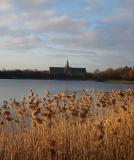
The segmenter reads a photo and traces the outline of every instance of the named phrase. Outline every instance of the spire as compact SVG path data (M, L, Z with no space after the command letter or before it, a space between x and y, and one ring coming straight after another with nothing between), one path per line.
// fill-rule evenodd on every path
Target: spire
M67 59L66 68L70 68L69 65L69 63Z
M65 67L66 68L70 68L68 60L67 59L67 63Z

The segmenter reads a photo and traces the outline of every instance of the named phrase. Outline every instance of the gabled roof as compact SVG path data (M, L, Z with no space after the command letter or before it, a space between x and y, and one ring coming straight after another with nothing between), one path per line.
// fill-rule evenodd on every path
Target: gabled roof
M86 68L71 68L71 70L76 71L86 71Z
M50 71L60 71L64 72L65 71L65 67L49 67L50 69ZM86 72L86 68L69 68L69 70L71 70L73 72Z
M51 71L52 70L64 70L66 68L64 67L49 67Z

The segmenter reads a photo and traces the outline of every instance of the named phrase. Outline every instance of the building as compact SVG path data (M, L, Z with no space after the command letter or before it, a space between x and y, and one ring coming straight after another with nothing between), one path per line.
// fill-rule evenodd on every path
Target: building
M86 73L86 68L74 68L70 67L68 60L67 61L67 65L66 63L65 67L50 67L49 69L49 73L52 79L53 78L76 78L85 79L86 75L87 71Z

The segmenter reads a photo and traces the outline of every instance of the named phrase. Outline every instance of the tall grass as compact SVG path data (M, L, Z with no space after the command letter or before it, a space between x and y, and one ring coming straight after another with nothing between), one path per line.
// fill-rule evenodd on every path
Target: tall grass
M89 94L86 89L80 97L75 94L59 93L56 95L52 95L48 93L42 98L35 94L30 89L30 95L26 98L24 97L20 102L16 101L15 99L11 102L4 101L0 113L0 160L134 160L134 91L131 89L127 89L123 90L114 90L110 92L101 92L93 91Z

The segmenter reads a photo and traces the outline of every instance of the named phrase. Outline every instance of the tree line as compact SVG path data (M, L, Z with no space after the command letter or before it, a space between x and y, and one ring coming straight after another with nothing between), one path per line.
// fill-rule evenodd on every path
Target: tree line
M134 81L134 67L130 67L126 66L125 67L121 67L116 69L109 68L103 71L96 70L93 74L92 77L94 80L102 81L115 80L123 80L130 81Z
M126 66L125 67L121 67L116 69L110 68L107 69L103 71L99 71L99 69L97 69L92 73L88 72L84 78L82 77L73 77L73 79L91 80L101 81L116 80L121 80L134 81L134 67L130 67ZM49 73L49 71L30 70L29 70L1 70L0 73L0 79L54 79ZM66 77L60 76L56 78L59 79L68 79L68 77Z
M49 71L45 71L31 70L3 70L1 71L0 72L0 79L49 79Z

